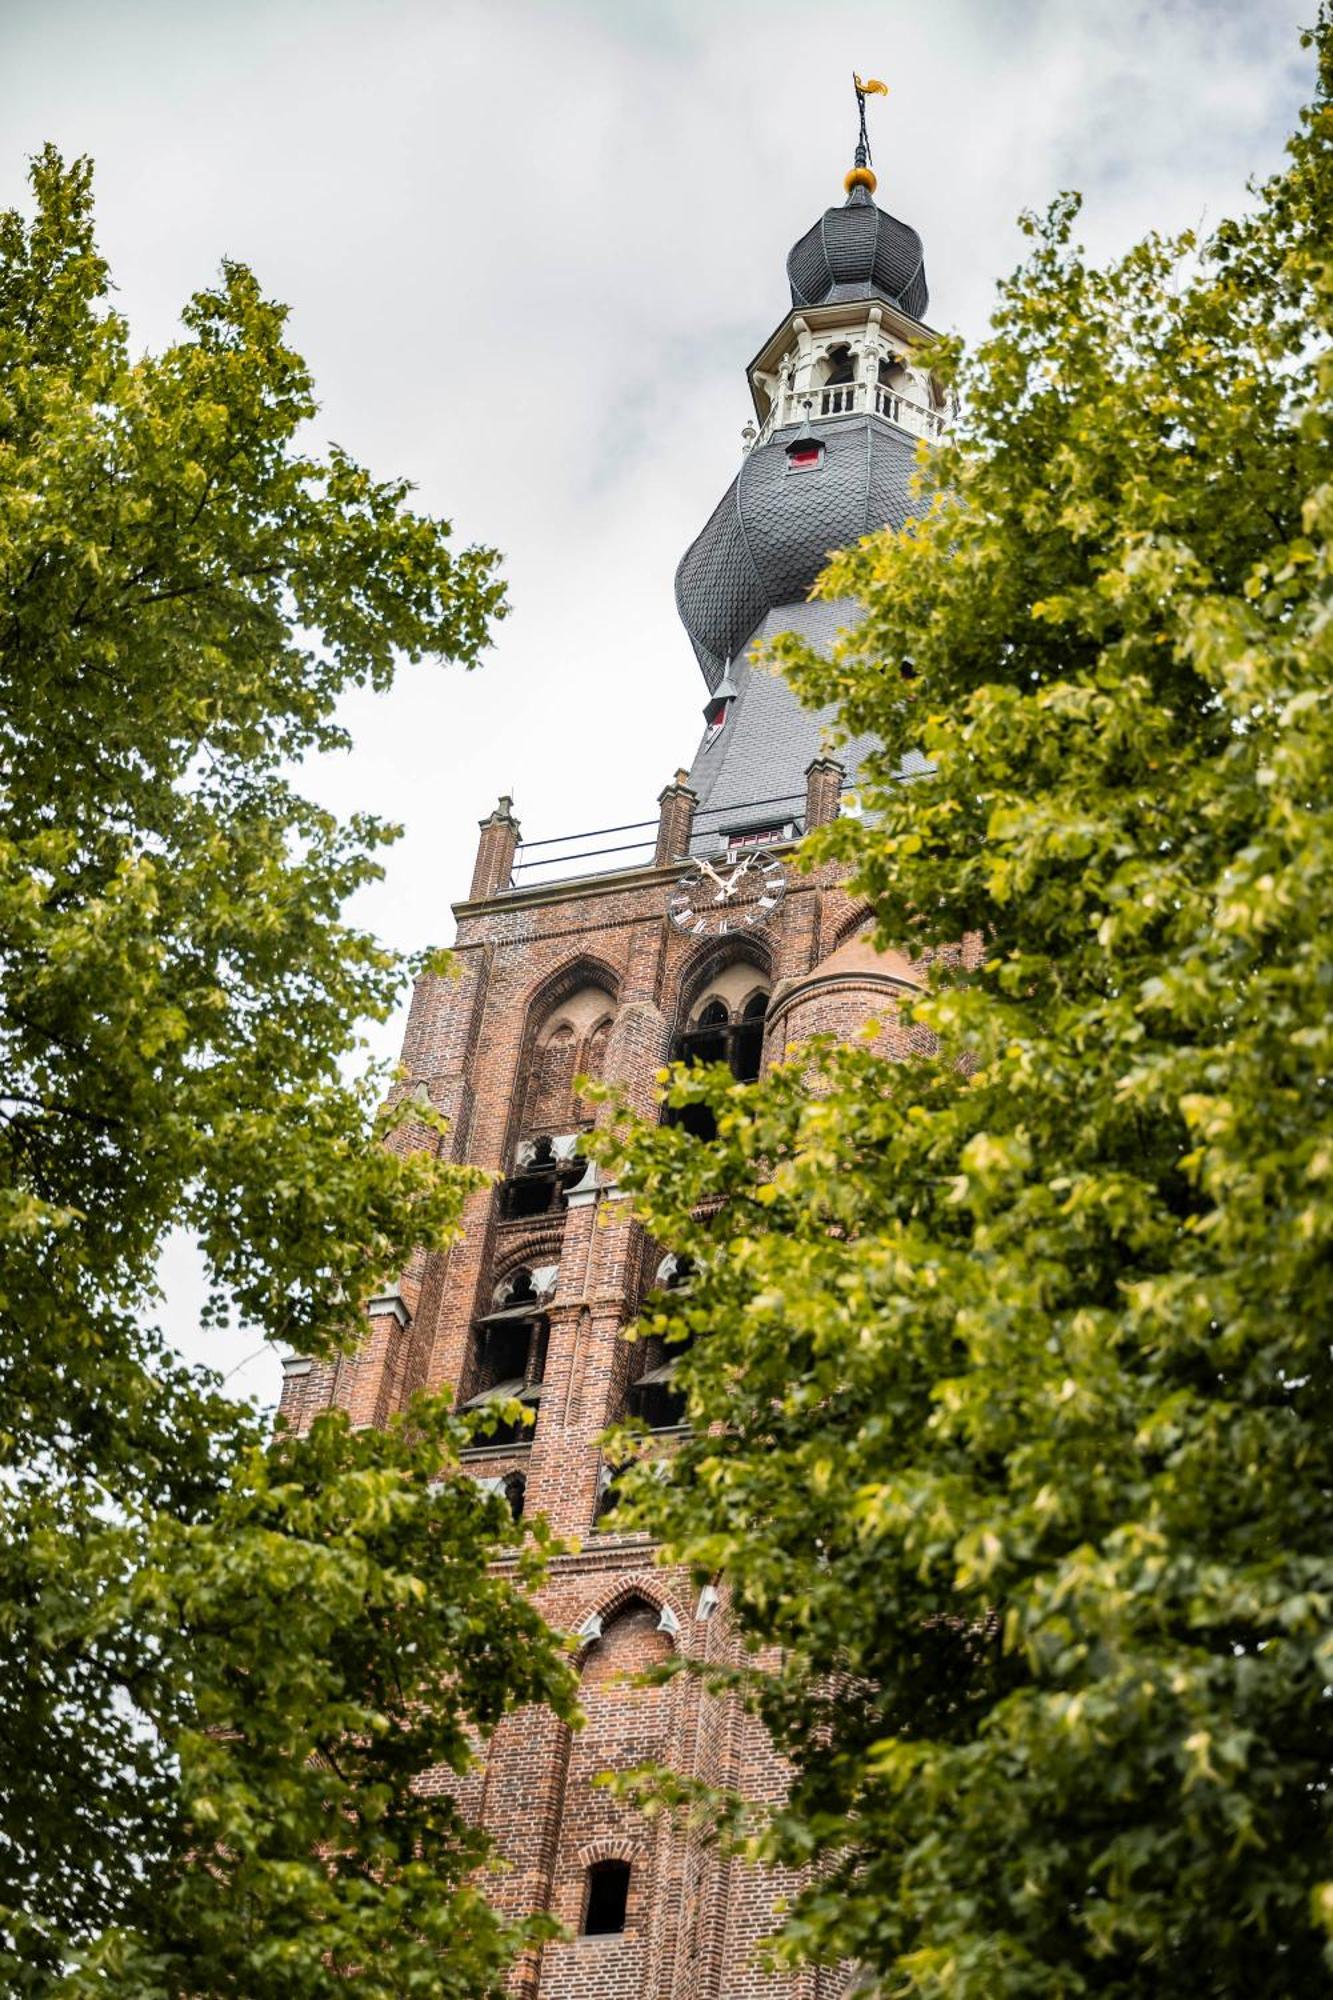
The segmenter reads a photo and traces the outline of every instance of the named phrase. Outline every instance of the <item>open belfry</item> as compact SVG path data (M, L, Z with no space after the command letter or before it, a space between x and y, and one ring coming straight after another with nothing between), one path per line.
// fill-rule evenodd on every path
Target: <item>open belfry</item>
M919 357L929 340L923 246L914 230L876 205L860 83L861 134L845 195L799 236L786 260L791 302L746 371L754 406L738 471L676 570L677 604L706 685L703 739L642 824L524 844L508 797L482 823L472 884L456 910L455 975L419 981L402 1052L407 1087L447 1117L449 1154L496 1177L469 1200L462 1237L446 1252L418 1257L394 1291L371 1299L361 1349L334 1362L288 1361L281 1415L299 1429L332 1404L360 1425L382 1425L419 1390L449 1387L464 1409L498 1397L529 1413L468 1453L468 1472L581 1547L555 1560L541 1606L552 1625L577 1636L586 1726L575 1733L541 1711L507 1717L465 1787L465 1807L488 1828L507 1864L492 1892L506 1910L549 1910L570 1933L519 1963L511 1990L540 2000L833 2000L847 1985L837 1972L764 1973L754 1954L789 1883L727 1858L665 1817L642 1818L595 1779L654 1759L759 1799L780 1794L783 1773L755 1723L683 1674L664 1686L634 1686L631 1675L674 1651L714 1661L740 1657L727 1620L725 1577L703 1588L657 1564L646 1536L617 1531L615 1475L600 1442L607 1425L633 1414L669 1452L683 1422L672 1351L621 1336L654 1288L689 1282L670 1246L651 1242L584 1151L595 1113L575 1092L579 1076L615 1083L642 1114L658 1117L656 1074L671 1057L724 1062L744 1082L818 1032L850 1037L871 1017L887 1021L922 977L906 957L871 949L867 915L829 868L809 875L790 866L802 834L844 810L859 747L825 755L822 721L749 656L773 635L794 629L821 646L857 615L851 603L806 601L830 551L907 517L919 451L943 430L942 395Z

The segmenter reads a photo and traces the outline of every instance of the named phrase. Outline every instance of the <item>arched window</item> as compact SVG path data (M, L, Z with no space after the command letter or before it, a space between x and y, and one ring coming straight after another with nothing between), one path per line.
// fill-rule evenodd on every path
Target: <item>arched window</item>
M602 1936L619 1934L625 1931L631 1873L631 1864L614 1858L594 1862L588 1869L582 1934L588 1936Z
M483 1410L487 1404L516 1400L536 1413L541 1399L549 1333L546 1303L554 1289L558 1271L554 1265L535 1270L523 1268L511 1274L496 1287L489 1310L475 1319L470 1373L473 1392L462 1406L466 1410ZM498 1421L478 1436L479 1445L494 1445L529 1441L533 1426L525 1422Z
M902 398L910 398L911 378L908 369L899 358L880 359L877 367L874 402L877 413L897 422L901 416L900 405Z
M855 380L855 361L851 348L845 344L841 344L831 349L828 356L828 372L826 378L827 385L832 386L848 384Z
M825 416L843 414L853 410L855 402L856 360L851 348L844 343L831 349L825 361L825 373L820 399L820 414Z
M733 1071L739 1081L748 1082L758 1078L761 1066L768 995L762 991L751 996L743 1005L733 1027L731 1057Z
M723 995L708 995L697 1007L677 1038L674 1059L690 1064L726 1063L738 1081L752 1081L759 1075L768 993L759 989L733 1007Z
M526 1479L521 1471L516 1470L496 1477L476 1476L476 1484L484 1492L504 1499L515 1522L521 1519L525 1501Z
M677 1037L672 1051L673 1059L689 1065L727 1063L738 1082L753 1082L760 1073L768 992L762 989L731 1005L726 994L706 993ZM691 1105L667 1114L668 1120L680 1124L695 1136L709 1141L717 1135L713 1112L704 1106Z
M618 1476L622 1467L604 1463L599 1471L597 1495L594 1516L594 1525L601 1526L616 1509L620 1499Z

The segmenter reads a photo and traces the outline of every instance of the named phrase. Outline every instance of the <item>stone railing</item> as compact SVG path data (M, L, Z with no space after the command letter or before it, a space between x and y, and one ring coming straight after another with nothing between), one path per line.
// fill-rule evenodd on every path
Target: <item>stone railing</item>
M869 410L915 435L934 441L943 437L948 426L944 415L880 382L857 382L814 386L803 390L786 390L776 398L756 435L749 441L748 450L767 442L778 429L801 423L807 415L814 420L863 413Z
M874 387L874 407L877 414L907 430L931 440L937 440L944 435L946 428L945 418L941 413L902 395L884 384L876 383Z

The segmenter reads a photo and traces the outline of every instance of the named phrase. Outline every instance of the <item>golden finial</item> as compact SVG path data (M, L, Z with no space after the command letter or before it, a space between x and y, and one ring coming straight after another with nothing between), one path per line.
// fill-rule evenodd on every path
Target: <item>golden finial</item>
M854 71L853 80L859 115L859 134L854 165L845 178L845 189L849 196L856 187L864 187L872 196L877 186L877 180L870 163L871 157L866 124L866 98L873 94L888 96L888 85L877 79L862 80Z

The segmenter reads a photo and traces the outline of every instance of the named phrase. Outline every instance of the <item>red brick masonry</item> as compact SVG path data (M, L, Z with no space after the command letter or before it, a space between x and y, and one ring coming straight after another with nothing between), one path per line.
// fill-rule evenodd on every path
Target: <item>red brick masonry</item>
M395 1294L373 1301L361 1351L332 1364L293 1363L282 1412L298 1428L331 1403L362 1424L382 1424L417 1388L450 1385L464 1399L476 1390L479 1336L474 1326L508 1273L559 1266L545 1304L549 1334L537 1424L526 1440L475 1452L469 1470L485 1478L524 1474L526 1512L544 1512L560 1534L582 1538L582 1551L556 1561L542 1607L556 1627L581 1634L587 1727L575 1735L536 1711L508 1718L466 1788L466 1807L491 1830L508 1866L494 1893L510 1909L549 1908L575 1934L518 1967L512 1992L534 2000L836 2000L845 1974L763 1975L753 1953L789 1883L719 1859L703 1842L633 1813L593 1782L597 1774L665 1756L677 1769L767 1798L781 1794L782 1769L754 1723L682 1678L661 1689L630 1688L624 1677L675 1648L712 1660L735 1656L724 1606L701 1601L684 1576L656 1568L646 1539L594 1528L604 1471L598 1435L618 1416L644 1350L620 1340L661 1259L615 1193L589 1178L544 1213L504 1220L499 1186L471 1198L463 1237L445 1254L417 1258ZM766 927L719 940L681 937L665 915L679 860L558 886L507 889L517 832L507 800L482 826L473 897L457 906L456 976L420 980L402 1050L409 1091L424 1090L451 1122L444 1150L502 1175L513 1171L519 1142L587 1128L568 1083L582 1050L646 1112L654 1105L654 1075L710 990L768 992L767 1063L816 1031L850 1035L871 1015L885 1018L884 1045L904 1050L921 1032L893 1022L897 1002L921 977L905 957L872 952L861 932L865 918L830 871L805 876L790 866L786 901ZM623 1932L580 1937L590 1866L608 1858L632 1864ZM663 792L660 853L679 853L687 841L692 797L679 781ZM812 818L833 817L840 772L822 762L810 771Z

